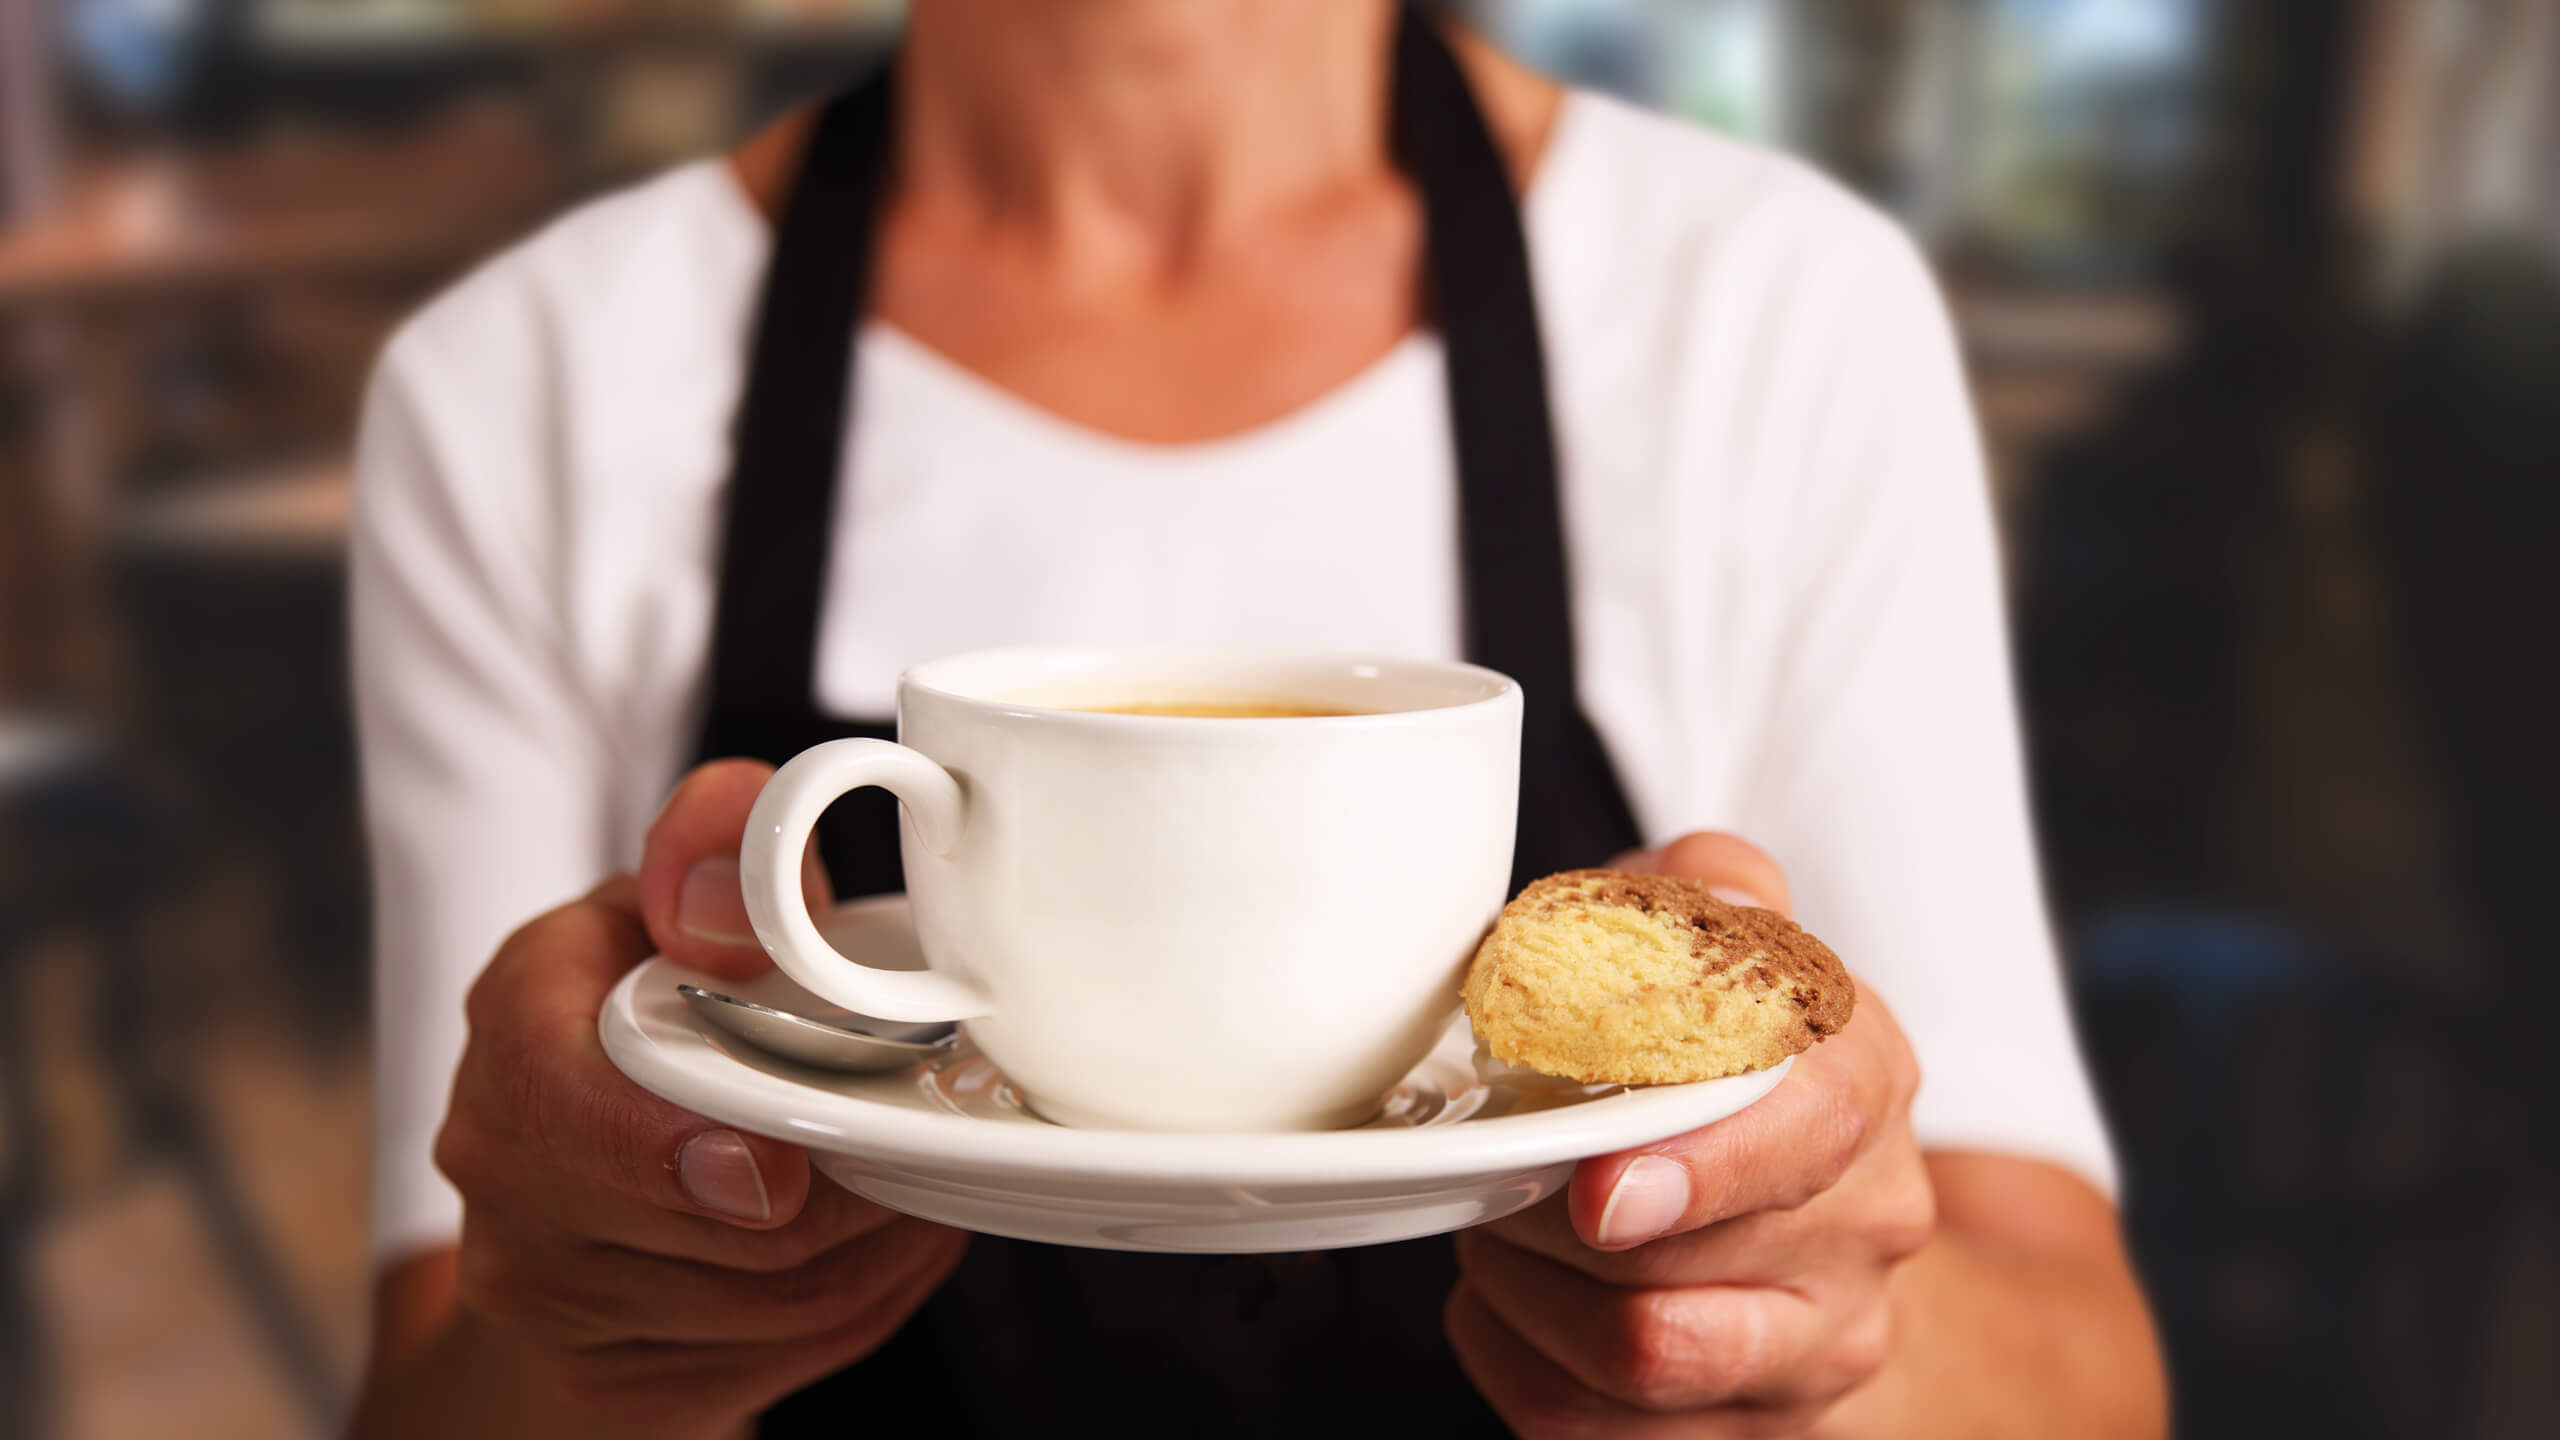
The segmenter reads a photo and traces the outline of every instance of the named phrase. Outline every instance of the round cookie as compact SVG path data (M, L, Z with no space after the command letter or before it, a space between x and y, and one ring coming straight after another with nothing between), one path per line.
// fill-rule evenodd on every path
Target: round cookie
M1776 912L1727 904L1695 882L1672 877L1583 869L1536 880L1505 908L1473 960L1463 991L1466 1012L1492 1055L1507 1063L1589 1084L1683 1084L1766 1068L1841 1029L1854 1009L1855 986L1831 949Z

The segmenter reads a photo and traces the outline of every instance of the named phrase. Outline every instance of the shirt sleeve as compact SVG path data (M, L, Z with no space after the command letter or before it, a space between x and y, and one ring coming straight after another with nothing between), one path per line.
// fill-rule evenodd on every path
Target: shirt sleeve
M459 1228L460 1202L430 1160L465 1037L463 996L475 976L514 927L592 887L610 863L603 739L569 661L554 587L555 504L546 465L545 392L537 307L485 275L433 307L394 338L369 387L360 433L350 567L353 683L375 898L373 1248L385 1260L450 1240Z
M1953 331L1929 269L1905 236L1880 217L1862 216L1867 226L1848 256L1821 361L1807 458L1753 567L1769 592L1791 597L1777 610L1760 737L1737 789L1737 822L1787 868L1800 919L1839 952L1869 995L1888 1003L1915 1046L1923 1077L1912 1118L1923 1146L2017 1152L2069 1166L2112 1193L2117 1171L2071 1025L2046 915L2026 800L2004 620L2000 566L1980 448Z

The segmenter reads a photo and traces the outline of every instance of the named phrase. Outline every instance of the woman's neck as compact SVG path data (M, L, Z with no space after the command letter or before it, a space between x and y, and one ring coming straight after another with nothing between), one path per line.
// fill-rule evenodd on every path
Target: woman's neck
M994 63L975 51L1006 52L1005 65L1027 63L1043 96L1060 81L1043 60L1020 61L1012 27L1017 21L1038 35L1055 26L1114 33L1110 16L1124 10L1166 13L1166 29L1178 32L1189 19L1217 45L1257 32L1249 25L1220 30L1231 12L1277 12L1279 25L1305 25L1341 43L1354 18L1381 29L1391 21L1393 7L1384 0L1306 0L1301 5L1252 0L1070 0L916 0L917 19L941 31L940 49L959 52L954 70L982 76L994 73ZM1563 91L1459 27L1445 27L1519 189L1525 194L1560 105ZM1375 35L1367 52L1369 83L1350 82L1325 82L1334 106L1257 106L1291 131L1284 139L1303 148L1302 172L1322 174L1326 155L1355 173L1383 155L1386 36ZM1169 120L1145 130L1136 146L1123 153L1071 122L1051 124L1033 138L1057 137L1075 154L1090 154L1103 175L1136 169L1130 156L1158 153L1155 146L1182 146L1180 172L1200 177L1190 193L1224 195L1230 204L1249 198L1249 186L1268 184L1221 173L1214 155L1261 145L1240 139L1241 124L1221 126L1222 146L1216 149ZM767 219L777 215L816 112L810 105L792 111L736 148L728 159L739 183ZM1114 93L1095 78L1110 71L1079 67L1079 80L1068 92L1098 100L1098 108L1125 120L1139 116L1133 96ZM964 157L955 137L983 130L1012 107L1038 105L1058 117L1089 113L1097 106L1070 111L1050 100L1030 101L1027 92L980 116L977 126L958 126L934 148ZM1299 81L1264 76L1262 96L1286 98ZM1230 74L1204 63L1192 71L1224 94ZM1161 197L1179 192L1159 176L1147 176L1135 188ZM1218 211L1195 200L1158 208L1196 216ZM999 197L1005 190L999 170L971 188ZM942 165L945 175L960 180L985 167ZM1198 23L1193 10L1215 17L1219 24ZM954 22L965 18L982 22L975 32ZM1016 173L1038 174L1038 167L1016 165ZM940 108L963 108L955 101L935 101ZM1147 113L1169 115L1170 107L1158 106Z
M1151 265L1171 264L1270 213L1346 185L1372 184L1388 167L1385 112L1394 5L1382 0L915 0L901 64L899 182L904 198L1069 248Z
M900 61L895 173L878 225L869 312L986 381L1071 423L1140 443L1185 444L1241 433L1301 409L1377 362L1416 327L1424 219L1409 183L1389 165L1386 118L1394 9L1389 0L915 0ZM1446 33L1519 187L1525 190L1559 105L1558 89L1453 27ZM731 161L740 185L769 218L788 195L815 109L805 107L737 149Z

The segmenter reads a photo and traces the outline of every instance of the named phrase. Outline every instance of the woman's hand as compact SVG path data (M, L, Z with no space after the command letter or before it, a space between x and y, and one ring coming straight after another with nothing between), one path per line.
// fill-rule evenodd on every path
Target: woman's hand
M1934 1195L1908 1120L1919 1073L1910 1048L1890 1013L1873 993L1861 993L1850 1025L1804 1054L1774 1092L1739 1115L1679 1138L1582 1163L1563 1197L1458 1237L1461 1280L1447 1306L1446 1325L1463 1365L1497 1411L1523 1436L1758 1436L1799 1434L1884 1365L1895 1344L1887 1276L1931 1237ZM1776 864L1755 848L1725 835L1697 835L1621 865L1698 878L1732 899L1785 911L1788 891Z
M964 1233L894 1214L816 1177L799 1147L729 1129L655 1098L622 1075L603 1054L594 1027L604 996L631 966L658 950L696 968L743 978L767 963L746 930L734 864L747 813L769 767L729 761L695 771L652 827L640 877L617 876L583 899L533 921L506 942L468 996L469 1037L435 1159L465 1198L450 1313L408 1357L379 1363L356 1425L357 1434L454 1433L688 1437L734 1435L770 1403L874 1350L924 1301L962 1255Z

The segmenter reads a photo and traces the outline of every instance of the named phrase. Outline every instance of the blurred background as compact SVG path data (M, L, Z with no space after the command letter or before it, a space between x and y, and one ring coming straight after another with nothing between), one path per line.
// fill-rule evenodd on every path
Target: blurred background
M1961 325L1993 454L2048 873L2082 1027L2126 1160L2131 1231L2170 1342L2183 1435L2545 1437L2560 1433L2560 1045L2548 1037L2560 961L2549 894L2560 815L2550 683L2560 463L2560 0L1485 0L1459 7L1533 65L1809 155L1906 219L1936 256ZM341 540L352 407L375 346L404 312L471 263L577 199L712 147L859 72L896 31L899 7L858 0L0 0L0 1434L57 1439L322 1435L336 1428L364 1345L365 904L342 668Z

